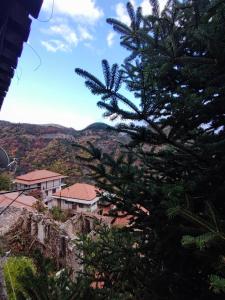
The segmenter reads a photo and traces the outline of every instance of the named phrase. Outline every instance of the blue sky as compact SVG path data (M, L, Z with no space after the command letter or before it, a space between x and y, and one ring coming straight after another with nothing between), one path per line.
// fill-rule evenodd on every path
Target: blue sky
M129 20L125 7L127 1L107 0L55 0L53 14L51 18L52 0L45 0L38 20L33 20L31 31L28 44L24 44L24 49L14 77L0 113L0 119L13 122L43 124L53 123L77 129L81 129L93 122L108 121L102 118L102 112L96 105L98 97L92 95L84 85L83 79L74 74L74 68L78 66L90 72L102 79L101 60L105 58L111 63L121 63L126 56L126 51L119 46L119 37L105 21L106 17L115 17L128 24ZM152 11L148 0L132 0L133 4L142 6L144 15ZM161 8L167 0L160 0Z

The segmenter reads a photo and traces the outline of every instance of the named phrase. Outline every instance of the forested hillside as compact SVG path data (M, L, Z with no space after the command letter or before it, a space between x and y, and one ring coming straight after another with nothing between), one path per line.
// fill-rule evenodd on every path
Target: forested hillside
M17 175L36 169L46 168L69 176L68 183L71 183L77 180L83 179L88 180L85 175L87 172L85 168L81 167L75 157L77 149L72 145L76 143L81 145L85 145L89 142L102 149L107 153L117 152L120 138L117 133L104 123L96 123L89 125L85 130L77 131L72 128L68 128L53 124L45 125L19 124L9 123L11 122L0 121L0 146L6 150L11 158L16 157L18 160L18 167L16 171Z

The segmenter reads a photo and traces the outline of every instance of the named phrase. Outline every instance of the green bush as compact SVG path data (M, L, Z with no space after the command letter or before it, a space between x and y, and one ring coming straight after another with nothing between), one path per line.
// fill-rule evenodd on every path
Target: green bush
M58 207L52 207L54 208L50 209L50 211L54 220L58 221L62 221L62 222L66 220L66 217L64 212Z
M6 285L9 300L16 300L17 298L18 293L19 293L23 292L23 288L18 280L20 276L24 274L29 270L33 272L35 272L35 267L32 260L30 258L24 257L10 257L7 261L4 266L4 274Z

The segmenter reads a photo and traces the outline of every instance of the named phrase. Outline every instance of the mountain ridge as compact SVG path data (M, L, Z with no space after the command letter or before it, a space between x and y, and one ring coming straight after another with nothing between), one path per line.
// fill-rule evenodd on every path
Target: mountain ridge
M29 126L46 127L51 127L60 129L64 130L68 130L76 132L84 131L88 129L97 129L102 130L100 129L115 128L103 122L95 122L91 123L82 129L76 129L72 127L68 127L63 125L53 123L41 124L28 123L18 122L12 122L4 120L0 120L0 126L2 125L6 125L8 124L16 126Z
M86 180L88 171L87 169L80 165L76 158L77 148L73 147L74 143L86 146L87 142L91 142L95 146L110 154L119 152L120 135L114 130L107 130L111 127L103 123L92 123L84 129L78 131L72 128L61 127L50 125L40 125L24 123L13 123L6 121L0 121L0 147L3 147L11 158L16 157L18 160L18 167L15 175L19 175L33 170L34 169L40 169L44 168L69 176L68 183L73 183L79 180Z

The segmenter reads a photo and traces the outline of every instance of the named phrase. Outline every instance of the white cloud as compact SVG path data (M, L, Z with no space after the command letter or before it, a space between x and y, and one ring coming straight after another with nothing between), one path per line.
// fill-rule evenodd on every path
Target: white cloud
M80 35L79 36L80 40L93 40L93 36L91 34L85 27L79 26L78 25L78 30Z
M128 25L130 25L130 19L127 12L126 6L124 3L120 2L118 3L117 3L115 8L116 12L116 18L122 22ZM143 0L142 2L136 3L138 2L134 0L130 0L130 1L135 9L139 6L142 7L142 12L144 16L152 13L152 8L150 4L149 0ZM163 10L167 1L168 0L161 0L159 1L160 11L162 11Z
M47 51L54 52L60 51L64 52L68 52L72 51L72 48L77 46L79 40L76 33L66 22L66 20L58 20L52 24L48 29L42 30L43 33L52 37L51 39L46 41L47 40L45 40L40 43L45 47ZM60 22L62 23L57 23Z
M116 36L115 32L111 31L110 31L107 36L107 43L110 48L112 45L113 45L115 36Z
M139 5L142 7L142 11L143 15L148 15L152 13L152 8L150 4L149 0L143 0L141 4ZM166 4L167 0L160 0L159 3L159 8L161 12L164 8Z
M129 3L130 1L134 8L135 6L136 8L136 4L135 0L130 0Z
M165 8L167 1L168 0L161 0L159 1L160 11L161 11Z
M103 10L100 8L96 6L95 0L55 0L54 5L54 13L56 13L70 16L71 17L80 21L92 23L96 22L97 20L103 16ZM44 0L43 9L48 12L50 13L52 9L53 1L54 0Z
M76 46L78 42L78 38L75 32L66 24L57 24L59 25L54 25L50 26L49 31L49 33L53 35L55 34L59 36L63 39L69 44Z
M120 2L116 5L116 15L117 19L123 23L124 23L128 25L130 25L130 19L127 13L126 7L124 3Z
M77 46L79 42L84 41L90 41L94 39L90 32L84 27L80 25L78 26L76 31L70 26L68 24L67 19L58 18L55 20L51 22L53 23L48 29L44 29L40 30L46 35L54 37L53 38L49 40L45 41L45 40L41 42L44 47L45 47L47 51L55 52L59 51L68 52L72 51L73 48Z
M152 8L150 4L149 0L143 0L143 1L140 6L142 7L142 14L144 15L148 15L152 13Z
M41 44L45 47L48 52L54 52L54 53L59 51L64 52L69 52L71 51L71 47L67 46L69 45L65 43L60 40L56 40L52 39L48 41L41 41Z

